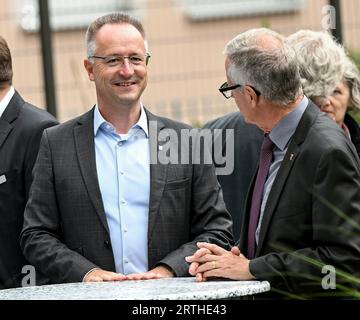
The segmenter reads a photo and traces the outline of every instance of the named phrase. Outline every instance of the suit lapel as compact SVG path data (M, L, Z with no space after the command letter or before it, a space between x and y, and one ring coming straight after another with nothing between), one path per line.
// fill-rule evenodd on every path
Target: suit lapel
M263 216L261 223L261 229L259 236L259 240L257 248L257 253L261 250L264 240L266 234L273 214L276 207L286 181L293 166L295 160L299 152L299 149L296 143L292 140L290 143L287 151L278 172L272 187L268 198Z
M167 171L167 165L160 164L158 160L158 151L161 146L168 141L158 141L160 131L164 129L165 125L161 119L152 114L147 110L145 108L147 116L149 127L149 133L150 155L150 190L149 211L148 234L148 244L151 240L156 222L157 214L160 204L166 181Z
M261 225L258 244L256 254L257 257L260 253L270 225L271 220L288 177L299 153L300 153L300 146L304 141L309 130L319 111L319 109L310 101L302 117L294 134L289 143L289 146L273 184L267 201Z
M0 119L0 149L3 143L4 143L6 139L9 135L13 128L11 124L10 124L6 121L1 118Z
M0 148L7 138L12 130L13 129L12 122L16 120L20 112L21 108L24 103L24 101L19 94L15 91L14 95L10 101L4 112L0 118Z
M109 230L102 201L100 189L97 175L95 151L93 124L93 116L94 108L79 119L79 125L74 127L74 132L75 146L80 168L83 179L89 195L89 197L105 229L109 234Z

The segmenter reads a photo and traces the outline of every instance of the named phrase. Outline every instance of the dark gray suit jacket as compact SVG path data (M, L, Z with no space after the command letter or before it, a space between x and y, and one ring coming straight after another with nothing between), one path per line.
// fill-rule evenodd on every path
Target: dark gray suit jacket
M93 128L93 109L82 116L56 127L45 131L41 143L38 159L34 168L35 177L26 209L21 241L24 254L34 265L56 283L81 281L89 270L96 267L114 271L115 267L109 233L97 177ZM203 241L215 243L228 248L233 242L231 229L232 221L223 201L222 192L216 178L213 165L189 164L150 164L150 190L148 237L148 254L149 270L159 264L170 266L177 276L188 276L188 263L184 260L185 256L193 254L196 249L196 241ZM179 137L181 130L190 127L165 118L156 117L146 110L149 121L157 121L157 133L167 129L174 129ZM150 130L150 143L164 144L165 140L159 143ZM159 149L151 147L150 156Z
M203 128L214 130L215 129L232 129L234 133L234 150L229 150L226 145L226 137L225 133L221 136L223 153L232 151L234 158L234 169L232 174L228 175L218 175L217 177L221 185L223 192L226 206L233 218L233 229L235 240L240 238L241 222L244 215L246 199L249 187L253 176L257 169L259 160L260 150L263 138L263 133L258 127L246 123L240 112L234 112L209 122Z
M19 245L19 237L23 223L23 215L32 179L32 170L37 155L41 137L44 129L57 124L57 121L49 114L43 110L39 109L24 101L16 91L0 119L0 178L2 182L0 185L0 288L4 288L20 286L22 277L21 271L23 266L28 264L24 258Z
M277 175L269 195L261 225L259 240L255 258L250 263L250 271L256 278L269 280L273 289L278 289L288 292L305 294L324 291L321 285L323 276L322 269L306 259L324 263L355 276L360 276L360 235L358 230L345 218L335 212L335 207L359 225L360 221L360 166L356 151L350 140L339 127L316 107L310 102L289 144L288 149ZM248 213L244 218L239 247L246 254L246 246L248 219ZM338 273L336 277L337 285L346 282ZM250 210L250 197L248 198L247 214Z

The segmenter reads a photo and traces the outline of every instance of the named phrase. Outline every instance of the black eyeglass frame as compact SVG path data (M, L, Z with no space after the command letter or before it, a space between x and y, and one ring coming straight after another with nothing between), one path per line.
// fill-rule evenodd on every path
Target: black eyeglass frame
M232 97L232 93L230 96L228 96L224 93L231 90L234 90L240 87L243 87L244 85L237 84L232 86L228 86L228 84L229 83L225 82L219 87L221 88L218 89L223 96L227 99L231 98ZM261 94L257 89L250 85L247 85L252 88L257 95L260 96Z

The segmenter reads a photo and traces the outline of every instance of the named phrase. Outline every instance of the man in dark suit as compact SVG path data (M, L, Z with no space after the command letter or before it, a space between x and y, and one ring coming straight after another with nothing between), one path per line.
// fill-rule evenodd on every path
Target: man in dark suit
M273 292L291 293L301 293L304 298L316 293L327 295L327 289L346 284L351 288L350 277L359 275L360 255L360 238L355 229L360 221L360 178L359 161L355 150L347 136L322 113L302 93L299 71L293 50L280 35L267 29L254 29L239 35L228 43L225 49L227 81L219 90L228 98L233 97L246 121L257 125L265 134L257 173L252 184L252 191L249 195L238 246L228 251L213 244L200 243L198 252L185 260L192 263L188 271L202 281L214 276L240 280L263 279L270 281Z
M184 257L195 251L197 241L206 241L230 248L232 242L231 217L226 210L213 166L199 163L168 163L166 155L161 151L170 151L172 155L193 149L182 150L182 144L176 138L190 128L186 125L154 115L144 108L140 100L147 83L147 64L149 57L144 31L140 22L124 14L114 13L96 19L89 27L86 35L88 56L84 63L90 80L95 82L98 103L93 109L80 117L44 132L35 169L35 178L25 212L25 219L21 242L24 254L37 268L54 282L103 281L134 279L145 279L187 275L188 266Z
M19 244L19 237L23 222L23 215L32 179L32 170L37 155L42 132L46 128L57 124L56 120L48 113L35 107L24 101L12 85L12 61L10 51L5 40L0 36L0 162L0 288L16 287L21 285L21 279L26 275L22 273L22 268L28 264L22 254Z
M238 112L234 112L213 120L204 125L204 129L217 130L233 130L234 144L232 149L226 138L226 134L222 134L217 137L214 133L214 139L222 139L221 144L214 141L213 151L217 145L222 145L222 154L226 154L233 153L233 169L231 173L221 174L221 170L217 176L223 191L224 200L227 208L231 215L233 220L233 230L234 238L237 239L240 237L241 224L245 209L245 204L248 191L252 178L257 169L261 144L263 139L263 134L261 130L254 125L246 123L242 114ZM218 164L214 156L214 165L220 168L225 164Z

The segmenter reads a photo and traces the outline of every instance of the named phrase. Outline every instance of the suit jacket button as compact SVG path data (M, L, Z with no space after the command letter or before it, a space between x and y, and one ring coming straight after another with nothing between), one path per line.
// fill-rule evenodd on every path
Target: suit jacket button
M104 243L107 247L110 247L110 241L109 240L105 240Z

